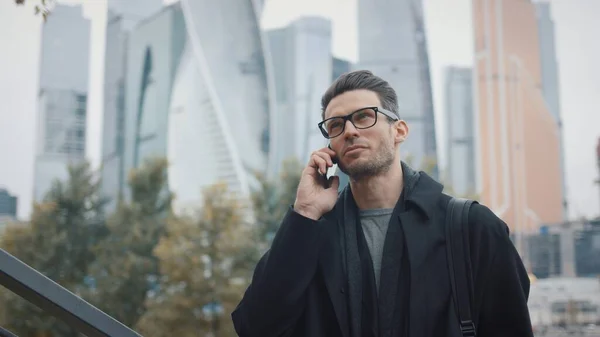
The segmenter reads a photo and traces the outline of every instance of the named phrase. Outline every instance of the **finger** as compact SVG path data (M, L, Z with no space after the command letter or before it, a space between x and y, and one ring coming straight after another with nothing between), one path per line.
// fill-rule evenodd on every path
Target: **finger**
M309 166L313 167L322 175L326 173L327 171L327 163L325 159L315 153L311 157L311 161Z
M318 151L314 154L324 159L329 167L333 166L333 161L331 155L327 152L322 151Z
M325 147L315 152L320 152L328 154L331 157L333 157L337 155L337 153L332 149L328 147Z

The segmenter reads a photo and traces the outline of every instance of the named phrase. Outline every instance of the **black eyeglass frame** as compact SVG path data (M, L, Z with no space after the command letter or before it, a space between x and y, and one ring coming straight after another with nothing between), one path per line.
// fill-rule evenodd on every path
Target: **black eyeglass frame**
M326 139L331 139L339 136L344 132L347 121L350 121L356 129L367 129L372 127L377 124L378 118L378 112L395 121L401 120L398 116L392 112L388 110L374 106L375 107L365 107L357 110L347 115L343 116L336 116L328 118L318 123L318 127L322 134ZM371 109L375 111L375 119L374 123L370 126L366 127L358 127L353 123L352 118L353 115L367 109ZM339 119L339 118L343 119L343 126L341 132L333 137L329 137L326 129L322 126L328 121L334 119Z

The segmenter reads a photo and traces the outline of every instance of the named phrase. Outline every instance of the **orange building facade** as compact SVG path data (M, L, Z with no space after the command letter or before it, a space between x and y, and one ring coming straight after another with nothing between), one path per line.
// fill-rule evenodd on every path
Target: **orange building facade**
M481 202L488 206L509 225L512 233L522 234L538 231L540 225L562 222L562 197L560 153L560 130L556 120L552 116L544 99L541 84L541 66L535 6L528 0L473 0L473 22L475 49L473 84L474 90L476 152L477 162L477 186Z

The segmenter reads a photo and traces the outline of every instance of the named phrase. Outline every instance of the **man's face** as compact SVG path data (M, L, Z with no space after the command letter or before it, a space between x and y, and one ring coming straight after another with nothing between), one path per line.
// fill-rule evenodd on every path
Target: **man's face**
M357 129L350 121L346 122L343 133L336 137L330 139L330 146L338 155L338 165L341 170L353 179L357 180L366 177L378 175L387 171L397 157L396 145L403 141L408 132L405 122L401 121L390 124L384 114L378 113L377 122L374 126L366 129ZM332 99L325 110L325 119L336 116L344 116L366 107L381 107L380 100L375 92L367 90L354 90L339 95Z

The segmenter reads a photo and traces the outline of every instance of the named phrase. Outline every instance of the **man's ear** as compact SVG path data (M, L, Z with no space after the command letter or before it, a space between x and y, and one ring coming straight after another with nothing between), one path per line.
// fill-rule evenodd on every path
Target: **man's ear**
M395 143L400 144L398 143L402 143L407 139L409 132L409 128L407 124L404 120L399 120L394 123L394 133Z

